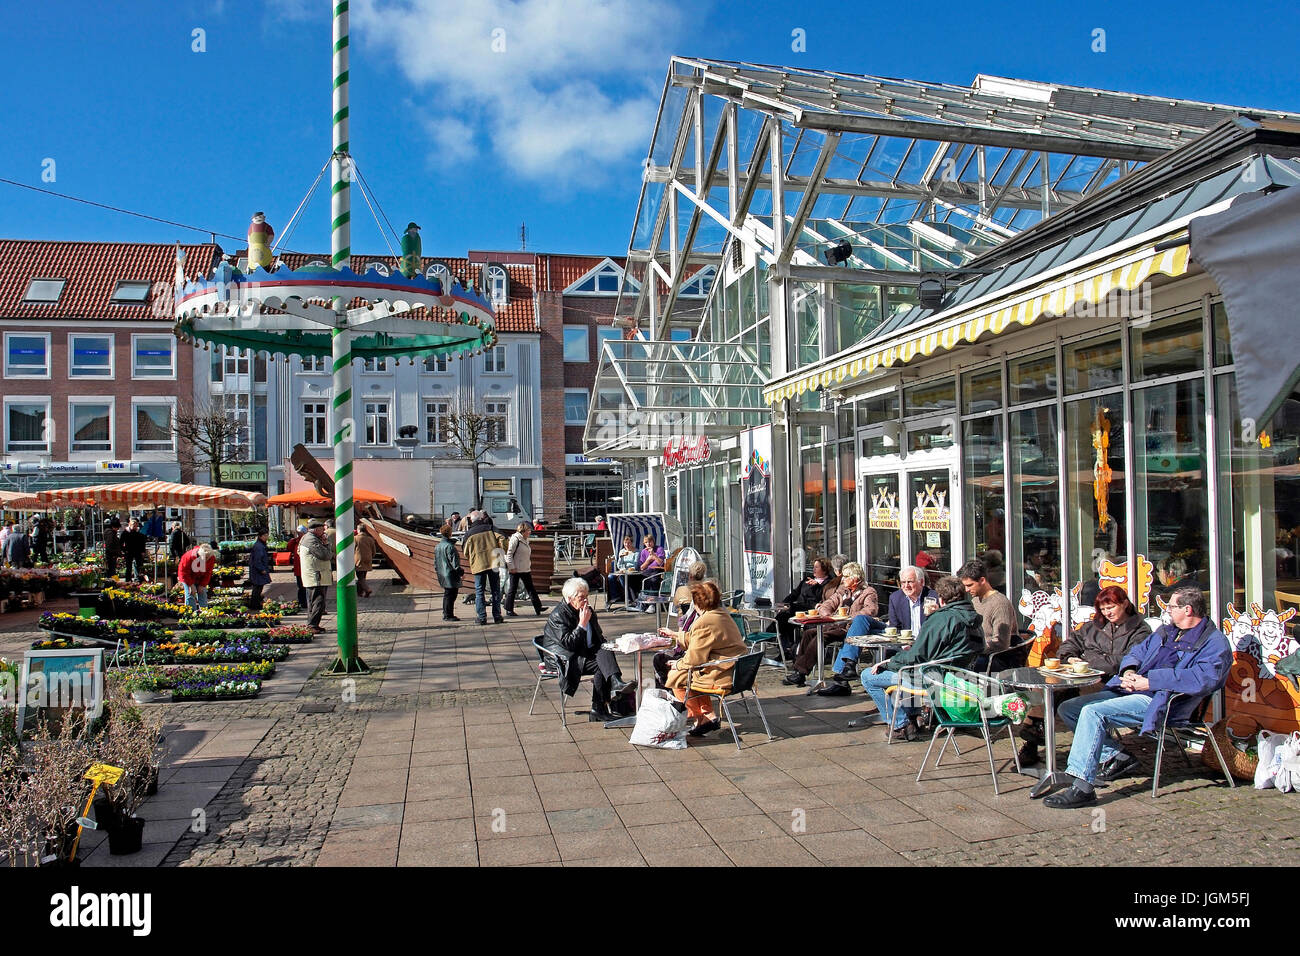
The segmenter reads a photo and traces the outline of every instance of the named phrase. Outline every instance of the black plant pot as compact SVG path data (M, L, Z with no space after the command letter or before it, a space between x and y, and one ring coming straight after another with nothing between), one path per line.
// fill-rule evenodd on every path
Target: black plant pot
M111 855L127 855L141 851L143 830L146 822L143 818L135 817L127 817L120 820L117 826L108 829L109 851Z
M96 798L93 803L94 817L99 829L106 831L116 827L121 819L119 813L108 798L102 796Z
M145 792L146 796L152 796L158 794L159 784L159 768L156 766L149 766L147 774Z

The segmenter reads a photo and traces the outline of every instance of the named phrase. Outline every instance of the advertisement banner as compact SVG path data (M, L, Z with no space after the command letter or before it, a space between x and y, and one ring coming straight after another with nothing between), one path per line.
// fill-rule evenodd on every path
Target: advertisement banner
M900 513L896 493L880 490L872 495L872 505L868 513L868 528L875 530L887 530L898 531L900 527Z
M916 493L916 506L912 512L912 531L945 532L950 531L950 510L945 501L947 495L947 491L938 491L936 485L925 485L925 491Z
M741 481L743 532L743 544L745 557L744 580L746 598L749 602L759 598L773 599L772 497L771 486L772 426L767 425L742 432L740 438L742 456Z

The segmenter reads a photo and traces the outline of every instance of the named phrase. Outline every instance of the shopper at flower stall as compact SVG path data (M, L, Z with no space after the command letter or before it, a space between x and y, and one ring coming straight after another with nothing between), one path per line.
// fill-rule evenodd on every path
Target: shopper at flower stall
M249 565L249 580L252 587L249 605L250 610L261 610L263 606L263 588L271 583L271 560L267 543L268 533L266 528L259 528L250 552Z
M303 584L309 595L309 612L308 625L316 633L325 632L320 623L324 613L327 587L331 581L331 553L325 539L326 527L324 522L316 520L309 523L308 531L301 539L298 548Z
M207 591L212 575L217 563L218 553L217 548L211 544L203 544L190 549L184 554L179 562L178 577L184 589L185 601L186 606L195 609L206 607L208 602Z
M306 609L308 602L306 590L303 584L299 547L303 536L307 533L307 525L299 524L296 529L296 534L288 540L287 547L290 557L292 571L295 578L297 589L297 601L300 608Z
M20 568L31 567L31 554L30 541L26 532L20 528L14 528L5 544L3 558L4 563L11 567Z
M118 564L122 557L121 524L117 518L112 518L107 522L104 541L105 555L105 572L107 577L112 578L116 577Z
M173 523L169 543L169 555L172 560L179 561L182 556L192 545L192 539L183 529L182 523L178 520Z
M121 536L122 549L125 560L124 579L129 580L144 581L144 565L147 553L147 538L141 530L141 525L138 519L133 518L129 521L127 530Z

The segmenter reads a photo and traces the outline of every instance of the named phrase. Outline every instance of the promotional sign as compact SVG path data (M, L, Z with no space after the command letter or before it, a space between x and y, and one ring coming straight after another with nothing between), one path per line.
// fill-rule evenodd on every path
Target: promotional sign
M219 467L220 481L227 482L266 485L268 478L267 463L242 463L222 463Z
M947 491L936 491L937 486L927 484L924 491L916 493L916 505L912 513L912 531L939 532L946 532L950 530L950 509L945 502Z
M772 427L768 425L741 432L740 447L742 455L741 476L743 543L745 557L744 576L746 598L751 601L760 598L773 599L772 521L771 484Z
M501 493L508 494L512 492L512 479L483 479L483 493L488 494Z
M868 528L875 530L899 531L900 527L900 511L895 493L882 490L872 494L872 505L868 512Z
M104 650L100 648L69 650L32 650L25 652L19 694L16 725L20 735L26 723L35 723L38 715L57 726L65 714L72 710L82 710L87 720L98 717L102 711L104 692Z
M662 461L665 471L703 463L709 460L712 450L707 436L702 435L693 440L682 438L670 438L663 451Z

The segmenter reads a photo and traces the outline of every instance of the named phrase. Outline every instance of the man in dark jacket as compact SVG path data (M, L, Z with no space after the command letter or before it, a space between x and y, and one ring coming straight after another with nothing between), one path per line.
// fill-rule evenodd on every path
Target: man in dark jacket
M106 577L113 578L117 576L118 563L122 556L122 544L120 519L112 518L107 522L104 540Z
M581 577L566 580L562 593L563 600L551 611L545 626L542 644L560 657L563 668L560 683L563 696L574 696L583 674L593 675L592 699L589 721L604 722L615 719L608 706L609 698L620 694L635 686L635 682L624 682L614 654L603 648L603 634L593 609L588 602L590 589Z
M124 579L129 580L133 578L138 581L144 581L144 566L147 550L147 538L140 529L140 523L138 519L133 518L129 521L127 530L123 533L121 539L122 549L125 560Z
M254 611L261 610L263 606L263 588L271 582L272 563L267 543L268 533L266 528L259 528L258 532L250 553L249 566L249 578L251 589L249 608Z
M939 578L935 588L939 608L927 617L911 647L876 665L862 679L863 687L872 698L882 716L887 712L886 688L898 682L899 673L903 668L932 661L942 661L957 667L968 667L984 647L982 622L960 580L952 575ZM896 708L891 728L887 728L887 738L911 740L916 737L916 717L920 708L909 704Z
M1118 728L1140 728L1143 734L1158 733L1168 711L1169 721L1186 720L1205 697L1225 685L1234 654L1226 638L1207 617L1207 601L1197 585L1176 587L1166 607L1172 621L1131 649L1121 662L1119 674L1109 680L1103 691L1066 701L1057 710L1063 722L1075 730L1066 772L1076 779L1070 788L1044 798L1045 807L1070 810L1096 801L1095 781L1111 782L1134 773L1139 761L1118 747L1112 733ZM1174 694L1184 695L1171 705L1170 699Z
M501 605L501 586L498 568L505 566L505 550L508 544L507 539L496 530L488 514L481 510L470 513L471 522L462 544L462 551L469 564L475 579L475 599L478 625L487 624L485 592L490 590L492 614L495 623L504 623Z
M31 567L31 551L30 540L26 532L20 526L16 526L6 542L3 562L15 568Z
M899 573L900 589L891 594L888 604L888 625L918 635L927 615L925 607L937 605L937 596L934 590L925 586L925 573L920 567L904 566ZM818 692L828 697L850 693L850 683L857 675L857 663L861 655L861 648L845 640L832 667L833 674L832 683ZM884 628L864 615L857 615L845 636L863 636L869 633L877 633Z

